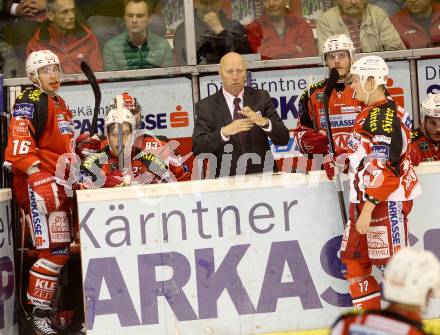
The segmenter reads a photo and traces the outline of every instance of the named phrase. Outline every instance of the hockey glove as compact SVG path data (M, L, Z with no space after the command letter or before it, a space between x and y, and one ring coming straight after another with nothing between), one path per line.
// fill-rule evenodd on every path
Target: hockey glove
M304 132L300 139L300 144L304 152L308 154L327 154L329 150L329 141L327 136L324 130L316 131L310 129Z
M35 197L35 201L38 209L41 213L48 214L51 212L56 211L61 209L65 203L66 197L65 191L62 186L56 183L54 176L49 173L45 172L37 172L30 175L27 180L30 189L29 193L31 201L31 207L32 205L32 197Z
M102 140L100 139L98 135L95 134L94 136L90 137L90 135L86 133L82 133L84 134L79 135L76 140L76 154L82 159L84 159L100 150L101 148L101 144Z
M103 187L107 188L111 188L115 187L124 186L124 178L123 174L120 170L117 170L107 173L105 182L103 186Z
M410 158L412 162L413 166L417 166L421 163L423 159L420 153L414 146L416 144L411 144L410 153Z
M324 157L324 160L323 167L329 180L333 180L335 175L335 170L339 171L336 173L348 173L349 166L349 162L347 154L343 151L337 151L333 156L329 154Z

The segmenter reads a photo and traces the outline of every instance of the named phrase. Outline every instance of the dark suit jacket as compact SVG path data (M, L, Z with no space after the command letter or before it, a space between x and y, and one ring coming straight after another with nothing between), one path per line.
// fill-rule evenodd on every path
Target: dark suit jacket
M278 115L273 105L270 97L268 91L244 87L243 106L247 106L256 112L260 111L263 116L269 118L272 124L272 129L270 133L266 132L261 128L255 125L247 132L245 153L246 151L246 155L252 154L258 158L259 161L249 162L245 170L243 165L236 168L241 154L239 144L238 135L232 135L227 143L223 141L220 131L222 127L227 125L233 121L222 90L198 102L195 106L196 117L192 140L193 154L196 156L202 153L209 153L213 154L217 157L215 176L229 176L246 173L254 173L266 171L276 171L276 167L268 142L268 136L275 145L286 145L289 140L289 133L283 122ZM232 158L231 163L227 165L228 159L232 153ZM241 164L246 164L243 156ZM226 167L222 168L222 157L225 166Z

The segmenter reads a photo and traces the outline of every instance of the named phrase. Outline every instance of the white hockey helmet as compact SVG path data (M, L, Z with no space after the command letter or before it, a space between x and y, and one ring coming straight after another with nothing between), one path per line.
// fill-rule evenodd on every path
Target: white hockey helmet
M379 85L385 85L389 74L389 70L388 66L385 61L381 57L372 55L363 57L358 60L351 66L350 73L354 75L359 75L363 87L369 77L374 77L376 85L374 89Z
M427 299L427 295L431 289L435 297L440 297L440 262L432 252L421 249L411 248L407 247L402 249L394 255L386 267L384 279L384 298L389 301L404 304L421 307L422 311L426 307Z
M324 66L326 64L325 57L327 53L335 51L348 51L350 56L351 61L353 64L354 60L355 49L352 40L348 36L344 34L335 35L328 37L322 46L321 51Z
M425 99L421 104L421 106L420 113L422 122L423 122L426 116L437 118L440 118L440 93L435 94L431 93L429 93Z
M38 70L43 67L49 65L58 65L60 69L61 74L61 70L60 61L57 55L49 50L38 50L40 51L35 51L29 54L26 61L26 72L29 79L31 75L36 79L38 79Z
M128 94L127 92L124 92L120 95L122 95L123 105L123 107L128 109L134 114L136 114L142 111L142 109L140 105L137 100L137 98L133 96ZM113 98L110 107L110 109L115 108L117 108L117 97Z
M136 122L134 117L130 111L126 108L122 108L121 111L121 119L120 121L123 123L129 123L131 127L132 132L134 132L136 128ZM118 111L116 108L112 108L108 113L105 119L105 135L108 136L108 127L114 123L118 123L119 119L118 116Z

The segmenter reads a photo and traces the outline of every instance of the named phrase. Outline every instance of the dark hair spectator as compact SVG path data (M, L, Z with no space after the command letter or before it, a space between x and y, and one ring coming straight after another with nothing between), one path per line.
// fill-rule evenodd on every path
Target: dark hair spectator
M395 50L405 49L405 46L401 40L398 33L385 12L382 8L367 3L367 0L338 0L338 5L322 13L317 22L317 26L316 30L318 41L318 48L321 50L322 45L327 38L333 35L344 34L350 37L354 44L356 52L369 52Z
M105 70L114 70L137 69L159 67L166 67L172 65L172 50L167 40L148 29L149 21L149 5L147 1L143 0L125 0L124 15L124 20L127 30L118 35L106 43L103 50L104 64Z
M264 15L246 26L246 30L249 43L252 52L261 54L261 59L272 59L315 56L318 53L314 38L312 29L305 20L288 10L288 0L263 0Z
M104 7L99 0L83 0L80 6L78 3L78 8L88 25L92 30L99 42L102 49L107 41L118 35L124 31L124 20L121 15L124 11L124 0L106 0ZM160 7L157 1L149 1L149 18L149 30L161 36L165 36L167 30L164 19L159 15L160 11Z
M407 48L420 48L435 47L440 45L440 4L434 3L433 0L406 0L406 8L401 10L391 17L391 20L399 33L402 40L405 44Z
M47 9L46 13L47 19L37 30L27 46L27 55L34 51L47 49L53 52L60 58L62 71L65 73L81 73L80 61L86 61L94 71L103 71L102 60L98 42L91 30L77 20L76 15L75 0L47 0Z
M219 63L222 56L231 51L234 51L241 54L249 54L250 50L245 31L242 25L238 22L228 18L222 10L222 0L194 0L195 8L194 20L195 30L197 61L198 64L206 64ZM174 58L176 65L183 65L187 64L185 43L186 38L184 22L177 27L174 38Z

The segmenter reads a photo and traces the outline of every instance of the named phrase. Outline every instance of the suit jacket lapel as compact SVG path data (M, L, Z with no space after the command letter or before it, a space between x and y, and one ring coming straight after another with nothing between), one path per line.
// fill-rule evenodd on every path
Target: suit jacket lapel
M244 87L243 102L243 107L249 106L247 107L249 107L256 112L254 109L254 99L253 91L246 86ZM247 138L251 132L253 128L250 129L250 130L246 132L246 145L248 142Z
M232 117L228 106L227 105L226 100L223 94L223 93L222 89L220 91L216 93L216 101L218 105L217 108L219 113L221 113L221 119L223 123L223 125L226 125L232 122Z
M252 105L253 103L253 94L252 90L248 89L248 87L246 86L244 87L243 102L243 107L248 106L252 108L253 109Z

